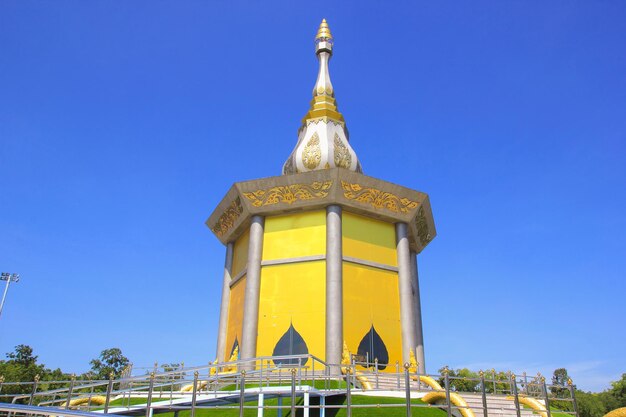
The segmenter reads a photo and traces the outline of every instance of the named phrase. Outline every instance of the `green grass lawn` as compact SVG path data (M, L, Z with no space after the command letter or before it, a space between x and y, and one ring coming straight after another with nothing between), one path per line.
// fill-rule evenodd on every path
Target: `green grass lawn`
M387 417L406 417L404 406L405 402L403 398L376 397L352 395L352 405L369 405L398 404L402 407L384 407L364 408L354 407L351 414L355 417L372 417L376 416ZM211 417L215 416L234 417L239 417L239 403L229 405L235 408L214 408L196 409L195 417ZM417 406L412 409L412 415L422 417L447 417L446 411L438 408L426 406L420 399L415 399L411 402ZM146 398L124 398L111 401L110 407L124 407L130 405L142 405L146 404ZM344 394L327 398L327 405L346 405L346 399ZM327 409L325 414L329 417L344 417L348 415L345 409ZM290 417L290 398L283 398L283 417ZM551 410L551 417L572 417L572 415L558 410ZM257 408L251 408L244 411L245 417L257 417ZM264 415L268 417L276 417L278 409L265 409ZM269 399L265 401L265 406L278 406L278 399ZM152 404L162 401L169 401L169 395L161 398L153 397ZM160 413L156 412L157 417L174 417L174 412ZM190 411L179 411L178 417L190 417ZM310 417L319 416L319 409L310 409ZM319 399L311 397L311 405L319 405ZM303 410L299 408L296 412L296 417L303 416ZM257 402L246 402L246 406L256 407ZM323 381L315 381L315 385L322 389ZM312 381L302 381L303 385L312 385ZM298 397L297 404L302 405L304 400ZM103 407L97 407L92 410L103 409ZM524 410L530 408L523 405Z
M393 407L352 408L352 417L362 417L378 416L385 417L405 417L404 400L400 398L359 396L352 396L352 405L398 404L402 407ZM238 403L232 405L237 408L226 409L222 408L216 409L196 409L195 417L211 417L215 416L226 417L239 417ZM413 416L426 417L446 417L446 412L434 407L418 407L425 404L420 400L416 399L411 402L417 406L411 409ZM342 395L327 398L327 405L346 405L346 397ZM326 409L326 417L344 417L348 415L345 409ZM283 417L292 417L290 411L290 398L283 398ZM257 408L244 409L244 416L249 417L257 417ZM263 416L272 417L277 416L277 409L266 409ZM277 406L277 399L270 399L264 402L266 406ZM190 417L190 411L180 411L177 417ZM310 417L319 416L319 409L310 409ZM173 412L158 414L159 417L175 417ZM319 398L311 398L311 405L319 405ZM303 409L296 409L295 417L303 416ZM246 406L257 406L257 402L246 402ZM299 397L297 404L302 406L303 400Z
M334 380L330 381L318 380L302 380L300 384L296 381L296 385L306 386L310 386L319 389L324 389L327 387L330 389L346 388L346 382L342 380ZM269 384L270 387L277 386L290 386L291 382L288 380L280 382L273 382ZM219 391L234 391L238 389L235 384L230 384L219 389ZM246 388L259 388L259 382L255 383L245 384ZM267 387L268 385L264 383L263 387Z
M131 398L125 397L127 398L122 398L110 401L109 406L110 408L114 407L118 407L132 405L143 405L147 403L147 398L133 397L129 397ZM165 397L165 395L161 400L157 397L153 397L152 402L153 403L160 401L169 400L169 396Z
M372 417L376 416L387 417L406 417L404 406L405 402L404 398L377 397L352 395L352 405L358 406L352 409L353 417ZM239 403L232 403L230 408L203 408L196 409L195 417L211 417L215 416L234 417L239 417ZM447 413L442 409L428 406L419 399L414 399L411 403L417 405L411 409L413 416L426 417L447 417ZM130 398L122 398L111 401L110 408L145 404L147 399L134 397ZM330 406L346 405L346 395L338 395L327 398L326 404ZM325 414L329 417L343 417L347 416L346 408L341 409L327 409ZM255 408L244 409L244 416L249 417L257 417L257 401L244 404ZM291 417L290 411L290 398L283 398L283 417ZM302 385L314 386L318 388L324 388L324 381L316 380L314 384L312 380L306 381L302 380ZM572 417L572 415L558 410L551 410L551 417ZM397 403L398 407L383 407L361 408L358 405L384 405ZM153 404L163 401L169 401L169 395L164 394L161 399L156 394L152 399ZM278 416L277 409L265 409L264 415L268 417ZM155 416L162 417L174 417L174 412L159 413L155 409ZM269 399L265 401L265 406L278 406L278 399ZM178 412L178 417L190 417L190 412L187 410ZM310 417L319 416L319 409L310 409ZM319 398L311 397L311 406L319 405ZM220 389L223 391L235 391L235 385ZM303 417L303 409L296 409L296 417ZM253 388L258 387L258 384L247 384L246 387ZM304 400L299 397L296 404L301 406ZM341 385L345 389L345 381ZM530 408L523 405L524 410ZM103 409L103 407L98 407L93 409ZM269 385L277 386L278 383Z
M560 411L552 410L551 408L551 416L554 417L572 417L574 416L573 412L572 414L570 414Z

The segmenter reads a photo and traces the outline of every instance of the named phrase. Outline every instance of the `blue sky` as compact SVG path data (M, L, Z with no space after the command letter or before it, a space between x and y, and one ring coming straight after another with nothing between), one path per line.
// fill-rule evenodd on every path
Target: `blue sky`
M427 364L432 373L444 365L550 373L557 367L566 367L580 388L599 391L626 371L625 293L626 245L626 3L618 1L310 2L166 1L5 1L0 2L0 270L20 273L23 279L11 289L0 323L0 352L9 352L19 343L30 344L46 365L81 373L103 348L119 346L136 365L180 361L198 365L214 359L224 249L203 223L233 182L277 174L294 145L299 121L307 110L317 68L312 40L322 17L327 18L336 40L331 74L339 106L366 174L429 193L439 235L419 257Z

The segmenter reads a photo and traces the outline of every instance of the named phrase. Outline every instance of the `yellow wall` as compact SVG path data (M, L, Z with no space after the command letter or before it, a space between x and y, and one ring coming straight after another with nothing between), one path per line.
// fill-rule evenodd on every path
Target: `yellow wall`
M246 281L246 277L244 275L231 289L228 317L227 334L226 343L225 360L229 360L235 339L236 339L241 347L242 327L242 322L244 305L244 301Z
M268 217L265 220L265 230L263 248L263 260L272 260L315 255L321 255L325 254L326 238L325 211L320 210L310 212Z
M315 261L262 266L261 279L257 349L257 356L271 356L279 340L291 326L305 339L309 354L325 358L325 260ZM402 347L398 285L397 273L344 261L343 268L343 280L344 338L351 353L356 353L360 342L368 333L373 325L383 341L388 352L390 366L384 371L395 372L395 360L402 361ZM266 217L262 259L265 261L326 254L326 210L309 212ZM397 266L394 225L350 213L343 212L343 255L393 266ZM241 343L241 337L245 281L245 277L231 289L227 337L226 357L228 357L235 338ZM237 240L234 247L233 276L246 267L249 237L247 232Z
M233 262L231 274L233 278L241 271L246 267L247 261L248 250L249 242L249 229L239 237L235 242L233 250Z
M380 221L343 211L342 217L343 249L344 256L352 257L392 266L397 266L397 260L395 240L395 226L391 223Z
M278 341L287 331L291 323L304 339L308 348L309 353L322 358L325 356L325 261L314 261L268 266L262 267L261 280L259 320L257 350L257 356L271 356Z
M372 325L381 337L389 354L389 363L394 364L386 368L384 372L395 372L395 361L399 360L402 365L402 344L399 301L398 278L395 272L344 262L343 269L343 302L344 338L351 353L356 354L360 342L369 331Z

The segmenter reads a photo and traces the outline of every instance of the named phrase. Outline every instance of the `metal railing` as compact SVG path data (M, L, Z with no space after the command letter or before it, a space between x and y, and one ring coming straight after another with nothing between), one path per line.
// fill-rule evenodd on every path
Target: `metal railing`
M14 416L25 415L39 415L57 417L55 416L64 417L98 417L103 414L72 410L59 410L58 408L54 408L37 406L31 406L18 404L0 403L0 413L11 414ZM114 417L117 415L111 414L107 415Z
M345 409L348 416L352 416L352 410L372 407L405 409L408 417L412 409L423 407L438 407L451 417L469 409L478 417L496 414L517 417L531 416L534 411L526 406L544 407L541 411L551 417L551 406L559 404L559 412L579 417L572 382L566 386L550 385L540 376L530 378L525 374L481 372L477 378L453 376L446 370L436 375L419 374L407 364L380 364L376 361L363 363L354 361L350 364L329 364L312 355L293 355L256 358L232 362L184 368L114 379L85 381L74 378L64 381L0 382L0 402L51 408L57 410L153 416L155 414L187 411L194 417L199 409L238 409L241 417L246 410L255 409L260 416L264 411L281 410L301 413L307 417L312 410L318 410L322 416L326 410ZM429 393L438 399L431 405L419 400ZM22 394L10 394L16 387L21 389ZM433 384L432 380L438 381L440 388Z

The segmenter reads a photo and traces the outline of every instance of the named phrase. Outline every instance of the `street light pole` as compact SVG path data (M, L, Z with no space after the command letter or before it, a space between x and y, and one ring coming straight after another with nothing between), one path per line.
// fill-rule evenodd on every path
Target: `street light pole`
M13 282L19 282L20 276L19 278L19 274L13 273L13 274L5 272L1 272L0 280L5 280L6 284L1 301L0 302L0 316L2 312L2 311L8 291L10 283Z

